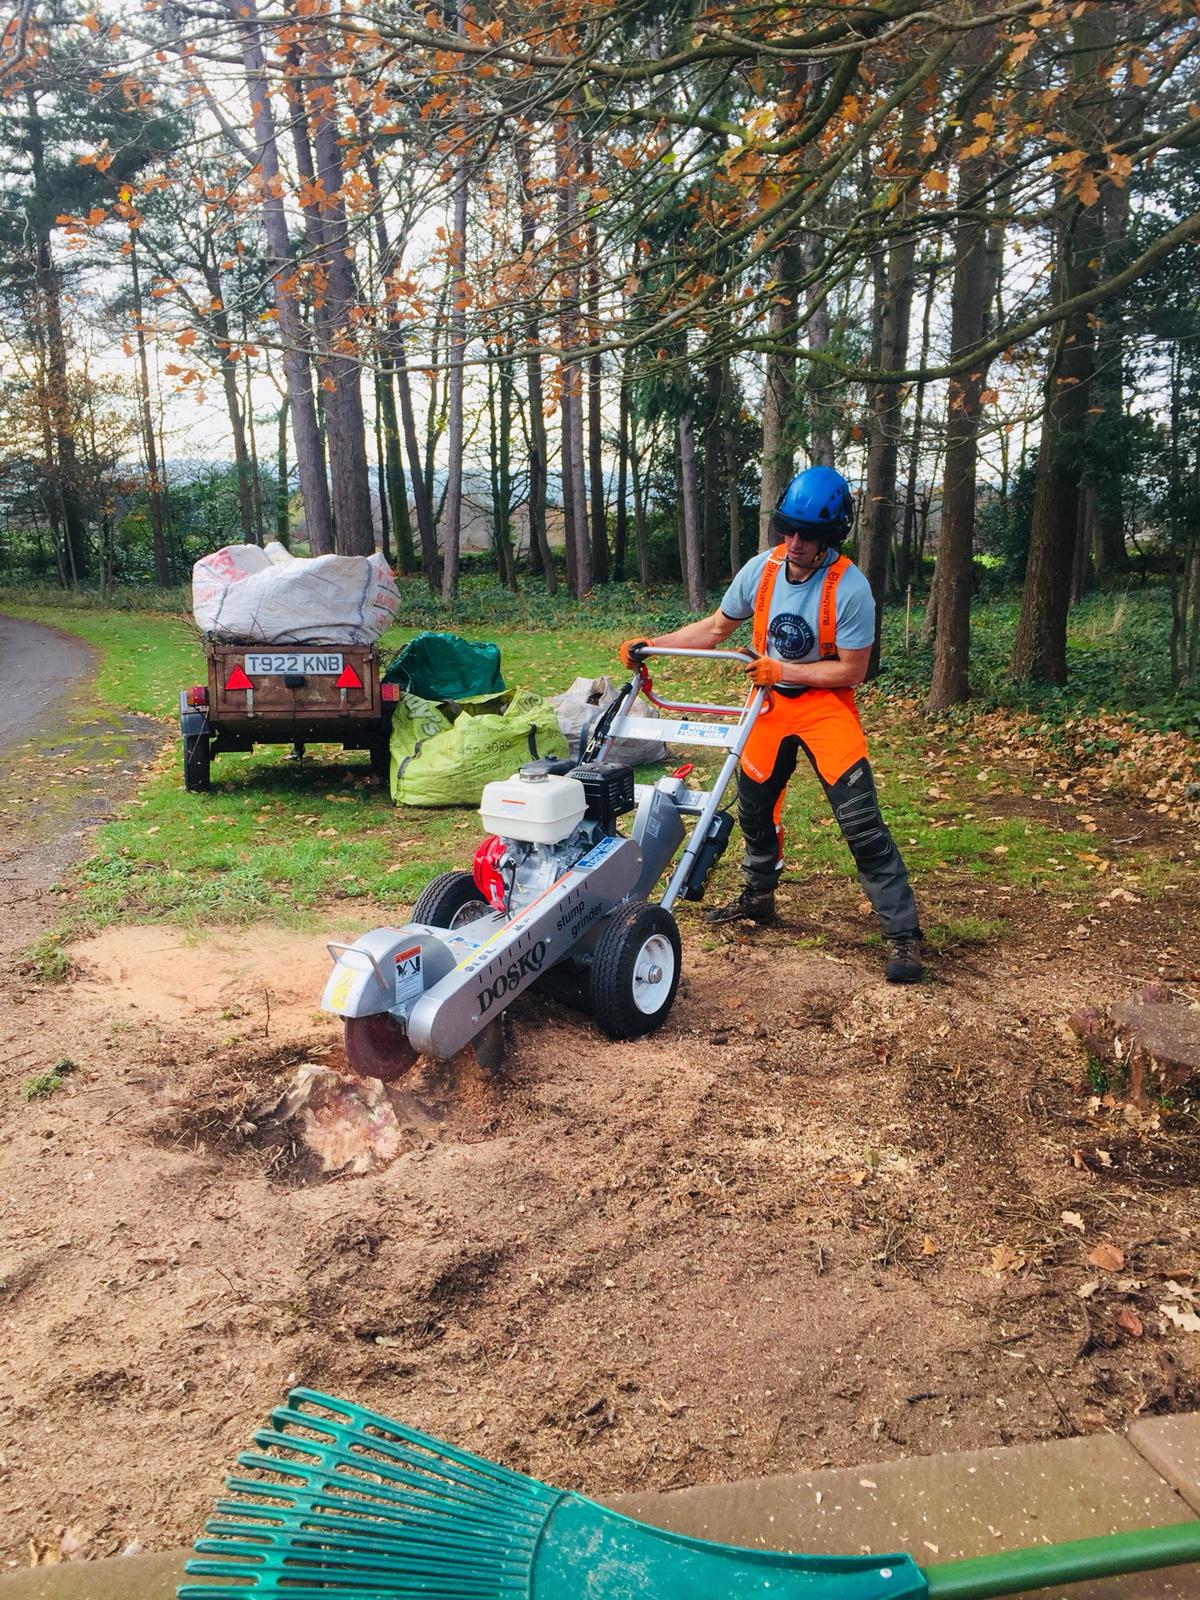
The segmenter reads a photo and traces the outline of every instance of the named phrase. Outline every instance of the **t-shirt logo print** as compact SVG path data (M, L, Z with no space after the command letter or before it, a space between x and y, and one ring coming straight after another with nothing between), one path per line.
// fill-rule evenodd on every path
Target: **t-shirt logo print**
M815 644L815 636L813 628L803 616L795 613L779 613L771 619L768 630L768 642L782 659L790 661L800 660L810 654Z

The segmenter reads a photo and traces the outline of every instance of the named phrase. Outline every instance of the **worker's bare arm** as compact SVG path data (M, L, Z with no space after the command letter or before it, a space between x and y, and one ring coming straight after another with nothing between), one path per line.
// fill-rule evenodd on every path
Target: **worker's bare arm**
M681 628L670 633L655 637L647 642L655 646L694 649L715 649L723 645L740 625L739 620L730 618L719 609L707 617L685 625Z

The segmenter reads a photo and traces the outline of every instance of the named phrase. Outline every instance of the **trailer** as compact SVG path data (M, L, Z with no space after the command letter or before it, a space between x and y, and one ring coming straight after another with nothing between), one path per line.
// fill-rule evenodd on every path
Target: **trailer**
M387 782L392 715L400 693L398 685L383 683L376 645L308 645L207 642L207 682L179 691L184 788L191 793L210 790L212 758L228 752L249 752L260 744L284 744L300 757L309 743L336 743L347 749L367 751L371 773Z

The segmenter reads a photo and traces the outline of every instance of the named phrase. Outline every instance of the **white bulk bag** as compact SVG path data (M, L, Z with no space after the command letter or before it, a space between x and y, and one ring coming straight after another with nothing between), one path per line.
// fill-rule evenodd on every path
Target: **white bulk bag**
M560 729L567 737L570 755L578 756L582 731L615 699L615 689L607 677L593 678L581 676L576 678L569 689L549 702L555 711ZM666 745L656 741L632 739L617 739L607 757L609 761L634 766L663 762L667 756ZM654 717L658 715L657 708L639 705L638 715Z
M374 644L392 620L400 600L391 570L379 553L366 557L328 555L298 559L275 541L262 549L254 545L227 546L199 560L193 568L193 616L204 637L223 642L332 645Z

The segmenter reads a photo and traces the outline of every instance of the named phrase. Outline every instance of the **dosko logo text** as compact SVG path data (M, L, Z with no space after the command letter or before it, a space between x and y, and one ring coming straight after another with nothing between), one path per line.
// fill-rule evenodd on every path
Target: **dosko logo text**
M485 1016L494 1003L519 988L524 980L538 973L544 964L547 948L545 940L538 940L532 946L480 991L478 996L479 1014Z

